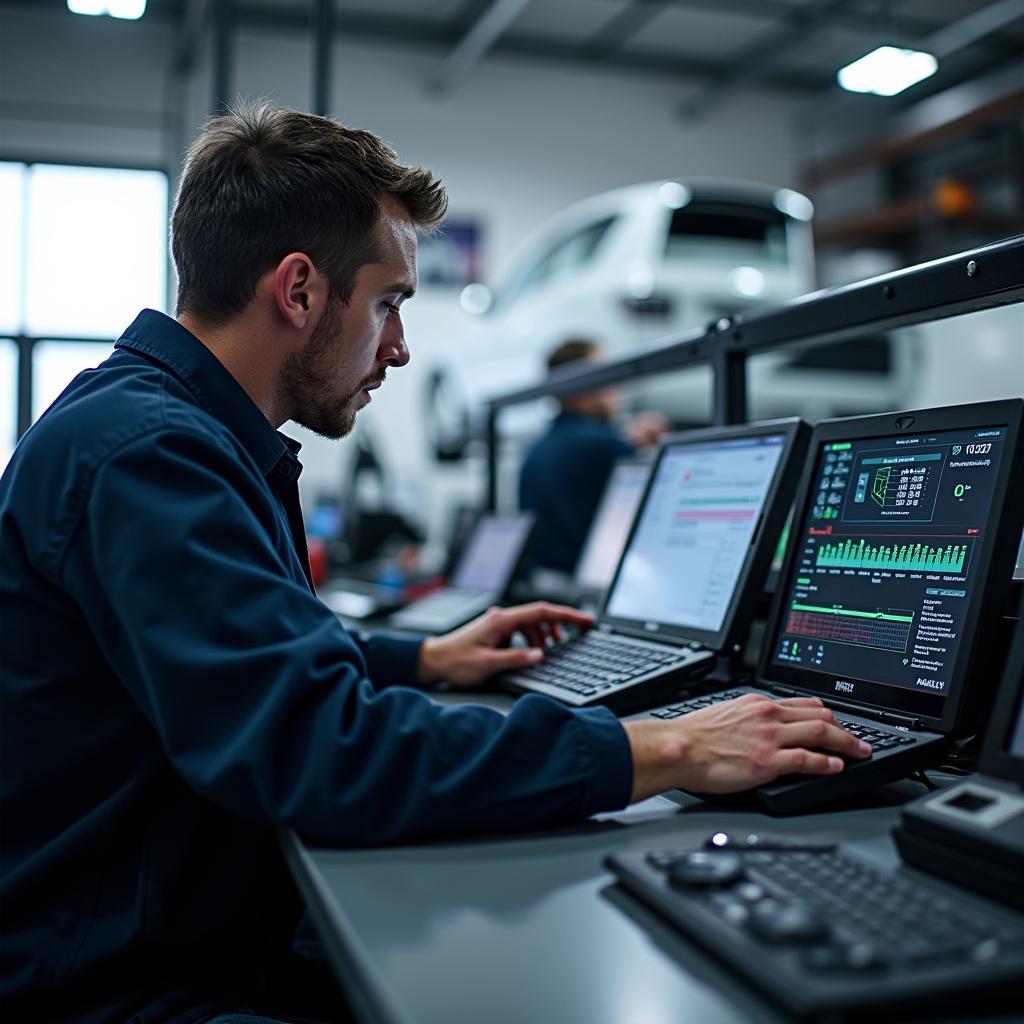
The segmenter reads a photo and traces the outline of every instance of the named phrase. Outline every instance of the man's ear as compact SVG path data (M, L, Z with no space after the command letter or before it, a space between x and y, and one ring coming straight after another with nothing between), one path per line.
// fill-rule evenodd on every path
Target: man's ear
M274 294L278 310L287 323L302 332L311 321L315 323L327 297L327 279L317 271L311 259L304 252L289 253L278 264L274 272Z

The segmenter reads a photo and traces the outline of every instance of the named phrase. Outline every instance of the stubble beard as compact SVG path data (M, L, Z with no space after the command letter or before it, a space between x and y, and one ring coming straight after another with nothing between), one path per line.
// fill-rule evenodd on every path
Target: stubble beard
M326 383L336 374L338 360L344 356L337 351L337 339L341 334L343 304L340 299L331 298L322 318L314 329L305 349L288 357L283 367L278 392L282 407L291 410L290 419L320 436L332 440L347 436L354 427L356 413L355 400L364 388L383 380L383 372L366 377L353 392L340 401L330 396Z

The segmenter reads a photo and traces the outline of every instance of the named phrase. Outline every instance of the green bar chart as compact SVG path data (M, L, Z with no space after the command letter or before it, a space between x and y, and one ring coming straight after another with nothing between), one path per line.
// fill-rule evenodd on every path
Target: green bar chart
M871 544L865 539L848 539L841 542L823 544L817 550L816 565L822 568L879 569L937 572L957 574L962 572L967 561L969 549L967 544L951 544L944 547L919 543L900 545Z

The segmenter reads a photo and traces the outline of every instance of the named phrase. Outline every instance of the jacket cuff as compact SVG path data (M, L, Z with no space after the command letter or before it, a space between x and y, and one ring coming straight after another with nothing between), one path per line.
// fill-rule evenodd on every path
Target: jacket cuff
M621 723L611 711L603 706L576 712L582 755L588 762L587 782L583 795L583 813L588 816L597 813L624 809L629 803L633 788L634 765L628 737Z
M418 676L419 656L424 637L380 631L361 637L361 644L367 664L369 677L376 688L394 685L421 687Z

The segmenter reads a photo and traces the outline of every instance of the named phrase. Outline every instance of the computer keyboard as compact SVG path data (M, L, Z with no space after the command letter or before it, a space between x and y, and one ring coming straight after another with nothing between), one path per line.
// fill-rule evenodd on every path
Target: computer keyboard
M874 752L914 744L914 738L906 732L881 725L870 724L836 713L835 717L838 724L847 731L871 744ZM694 697L681 703L651 710L650 716L666 720L671 720L718 703L735 699L752 691L732 689Z
M829 843L800 845L755 844L614 854L606 862L624 886L788 1010L802 1017L911 1004L985 992L989 1007L1004 986L1008 992L1024 983L1024 917L904 869L887 870ZM710 842L726 840L721 833Z
M656 686L660 682L672 692L686 681L679 676L694 677L710 670L713 654L697 642L679 646L657 645L609 635L596 630L578 635L567 642L547 648L543 662L510 674L505 679L518 687L550 692L573 704L604 703L620 707L615 700L625 692L650 680Z

